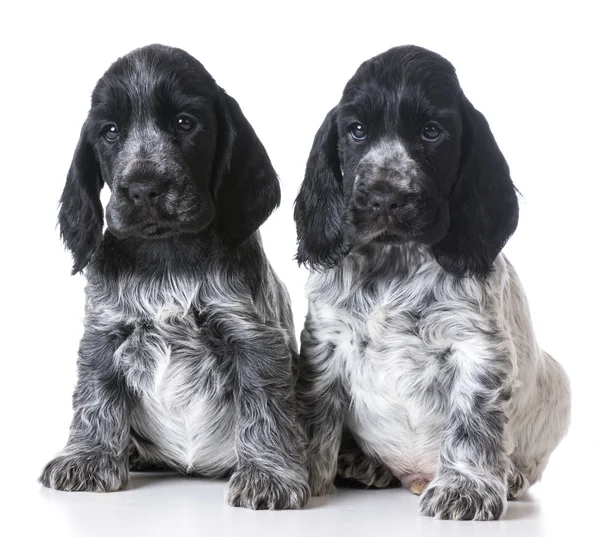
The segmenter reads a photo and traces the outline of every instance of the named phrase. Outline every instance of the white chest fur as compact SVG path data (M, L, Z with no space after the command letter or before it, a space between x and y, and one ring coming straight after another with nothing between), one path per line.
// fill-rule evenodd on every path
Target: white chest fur
M124 376L129 388L135 396L131 415L134 444L143 460L166 463L187 472L213 476L222 475L235 466L233 405L225 381L221 359L207 344L197 322L198 306L196 298L198 289L192 282L172 281L170 287L159 289L148 286L128 289L120 295L120 303L104 310L106 315L120 315L131 329L130 334L114 355L115 363Z
M328 312L325 307L320 313L337 321L330 324L323 322L320 326L334 336L329 340L336 347L332 357L337 364L336 369L344 376L351 402L346 424L366 452L379 458L400 478L415 475L432 478L437 462L440 438L445 416L446 394L441 392L440 377L447 375L449 346L442 342L426 344L416 332L415 321L409 313L375 308L365 320L354 319L339 312Z
M327 342L328 374L341 377L350 399L350 408L345 422L364 450L382 461L404 482L419 478L431 481L436 469L443 426L449 411L450 391L461 359L459 350L472 331L473 303L457 300L456 290L449 285L444 294L432 295L432 290L441 288L431 285L438 276L438 267L424 264L422 270L409 278L364 278L347 270L341 275L314 274L309 281L310 323L316 341Z

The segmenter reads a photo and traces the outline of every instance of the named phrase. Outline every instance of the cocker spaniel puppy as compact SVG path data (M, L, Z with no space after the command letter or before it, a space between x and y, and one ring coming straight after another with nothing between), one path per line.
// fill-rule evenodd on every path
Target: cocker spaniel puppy
M215 477L231 475L226 497L231 505L262 509L301 508L309 497L302 432L298 424L292 374L297 353L288 293L267 262L257 230L281 200L278 179L264 148L234 99L227 95L198 61L180 49L154 45L136 50L115 62L99 81L93 92L91 110L84 124L61 199L59 219L61 235L74 257L74 273L87 269L85 329L78 356L78 380L73 399L74 414L67 446L44 469L40 479L45 486L68 491L115 491L127 485L129 469L170 467L183 473ZM104 234L100 190L105 182L111 193L106 209L107 230Z
M444 519L496 520L503 514L507 499L517 498L541 476L551 454L567 430L570 411L569 382L561 366L537 345L524 293L514 269L500 251L518 224L518 203L509 170L483 115L474 108L461 90L453 66L441 56L416 46L396 47L362 64L345 88L341 101L326 117L315 138L295 208L299 244L297 260L312 267L307 286L309 309L301 341L299 391L302 421L308 434L309 483L315 496L330 491L335 475L371 486L385 486L398 481L420 496L420 513Z

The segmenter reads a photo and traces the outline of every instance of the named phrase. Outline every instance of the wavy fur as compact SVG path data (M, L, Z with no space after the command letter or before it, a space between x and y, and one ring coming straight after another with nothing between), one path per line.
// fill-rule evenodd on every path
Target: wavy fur
M568 428L570 409L569 382L561 366L537 345L524 292L513 268L500 251L516 227L518 216L516 195L507 166L484 118L463 95L451 65L438 55L417 47L399 47L365 62L349 82L337 107L329 113L315 140L295 209L299 240L298 259L312 267L307 286L309 309L302 335L298 388L302 422L308 434L309 481L313 495L331 492L336 476L368 486L389 486L399 482L421 496L420 513L444 519L492 520L501 517L508 500L519 496L540 478L551 454ZM443 133L434 141L424 140L423 128L435 121ZM361 123L361 140L352 136L353 124Z

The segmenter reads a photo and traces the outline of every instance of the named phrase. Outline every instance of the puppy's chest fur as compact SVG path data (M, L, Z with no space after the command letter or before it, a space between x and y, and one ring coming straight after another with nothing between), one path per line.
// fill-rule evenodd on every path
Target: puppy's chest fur
M184 472L213 476L218 476L229 472L235 466L234 435L234 410L229 377L229 364L225 353L220 352L218 342L213 340L203 326L198 282L181 278L158 284L144 282L137 286L124 287L118 298L106 302L99 317L108 323L125 322L129 335L114 355L114 365L123 377L132 394L131 425L133 446L142 463L165 463Z
M398 477L407 482L419 478L431 479L436 471L442 429L448 410L449 394L457 368L455 352L456 343L465 337L471 312L455 300L447 301L431 294L437 269L433 266L408 279L376 279L375 283L356 280L349 286L349 280L340 280L334 304L322 302L323 294L319 292L312 296L316 299L311 305L310 322L314 344L322 347L315 355L328 362L328 374L338 377L347 391L351 402L346 424L366 452L384 462Z

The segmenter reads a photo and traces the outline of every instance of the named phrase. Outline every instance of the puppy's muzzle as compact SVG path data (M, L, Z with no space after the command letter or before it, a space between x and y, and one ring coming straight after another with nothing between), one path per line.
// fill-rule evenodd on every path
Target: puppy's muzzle
M447 226L447 216L442 203L432 190L426 187L427 181L418 177L414 177L385 168L376 168L361 181L356 182L354 192L354 223L358 231L370 240L417 240L427 243L437 240L444 233Z

